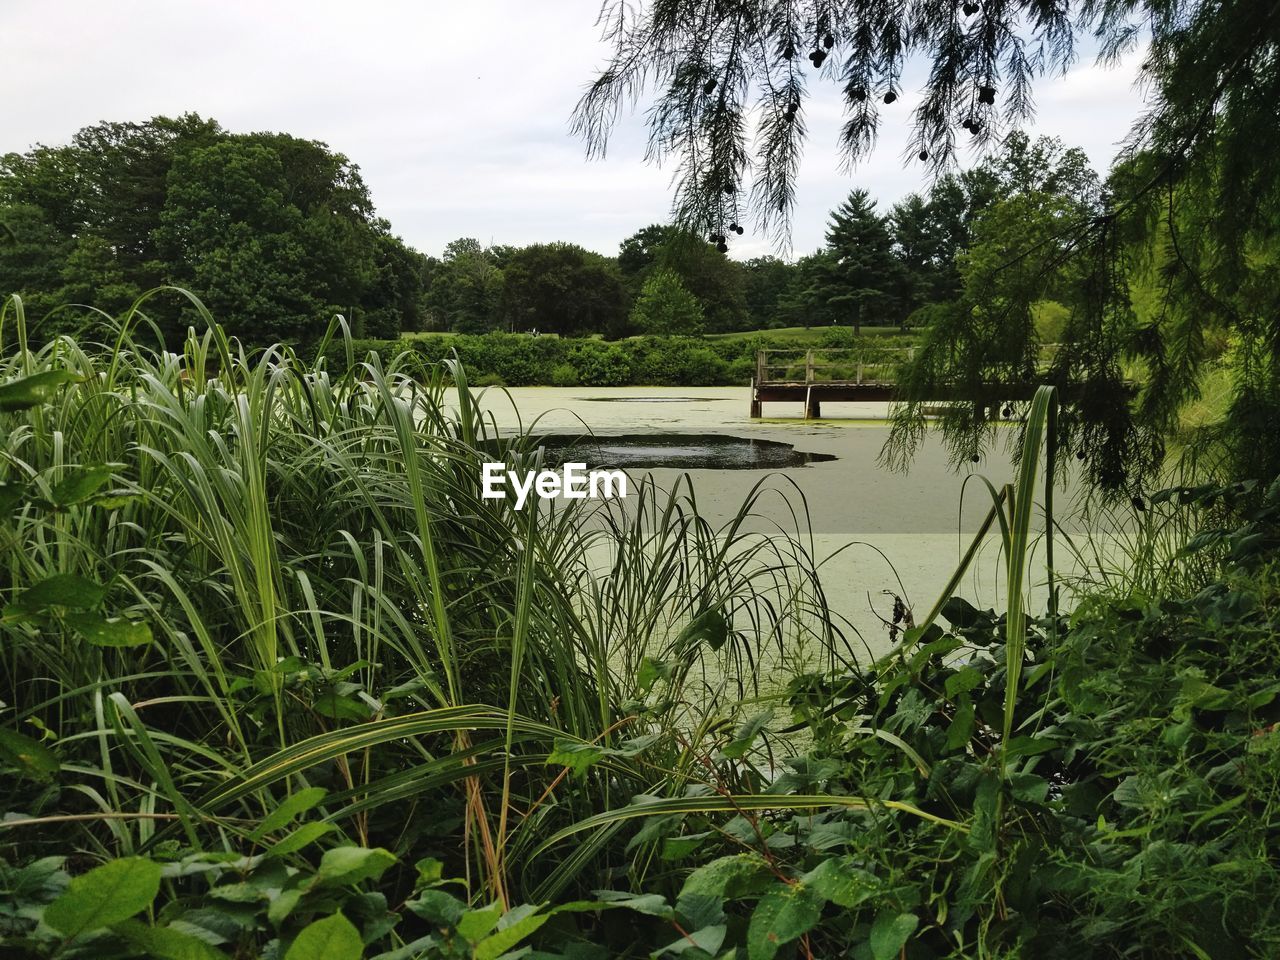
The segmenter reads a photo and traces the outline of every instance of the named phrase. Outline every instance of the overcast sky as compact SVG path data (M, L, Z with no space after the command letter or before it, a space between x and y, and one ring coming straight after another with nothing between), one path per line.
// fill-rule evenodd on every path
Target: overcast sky
M76 129L103 120L136 120L191 111L215 118L231 131L274 130L324 141L359 164L379 211L408 243L436 255L451 238L473 236L488 244L566 240L612 255L626 235L669 214L670 172L642 164L642 119L633 117L621 128L605 161L586 162L582 144L568 134L568 119L578 95L606 54L595 25L600 0L471 0L467 2L329 2L120 0L6 0L0 7L0 36L5 40L0 152L65 142ZM802 170L791 252L804 254L820 246L827 213L854 187L866 188L886 206L906 193L928 186L921 165L904 163L905 124L917 97L911 90L885 113L877 153L852 173L840 172L835 146L841 111L834 82L815 83L807 111L811 135ZM1086 150L1097 169L1104 170L1142 103L1133 86L1137 57L1106 71L1086 57L1064 77L1046 78L1037 86L1038 115L1029 132L1053 134ZM737 239L730 254L739 258L775 251L766 240L749 236Z

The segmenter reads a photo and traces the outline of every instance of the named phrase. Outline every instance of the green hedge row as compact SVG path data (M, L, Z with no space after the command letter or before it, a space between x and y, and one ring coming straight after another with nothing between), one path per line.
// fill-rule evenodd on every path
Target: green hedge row
M735 385L748 383L754 366L755 344L744 341L725 343L680 337L647 337L611 342L595 339L574 339L503 334L437 336L396 340L354 340L354 356L358 362L375 352L385 366L407 350L433 363L456 355L462 362L474 384L588 386L654 385ZM330 368L340 372L346 365L346 346L340 343L329 349Z
M588 338L579 339L494 333L482 335L450 335L390 340L353 340L355 361L359 362L372 353L379 355L384 367L400 355L408 351L431 363L456 355L464 365L470 380L477 385L623 386L628 385L691 386L747 385L754 371L756 350L768 348L795 349L795 343L763 336L729 340L709 340L687 337L640 337L617 341ZM337 342L328 351L330 369L341 373L347 365L346 345ZM867 342L868 351L884 349L879 343ZM832 336L832 345L847 346Z

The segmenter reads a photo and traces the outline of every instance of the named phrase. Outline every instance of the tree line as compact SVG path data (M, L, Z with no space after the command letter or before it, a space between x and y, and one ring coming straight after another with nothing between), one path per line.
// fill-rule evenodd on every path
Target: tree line
M233 134L212 120L189 114L137 123L104 123L81 130L65 146L41 146L0 158L0 290L20 294L37 335L75 329L86 322L76 303L117 315L145 291L166 284L195 292L216 318L248 343L305 342L323 330L332 314L343 313L363 337L390 338L404 331L553 333L567 336L712 333L794 326L897 325L927 322L935 305L955 300L961 285L959 253L989 238L980 215L1021 187L1057 190L1066 204L1092 177L1082 155L1054 142L1013 135L1000 154L970 170L941 177L924 194L912 194L882 213L865 191L855 190L831 216L823 248L792 261L769 255L736 262L711 238L674 225L648 225L622 241L615 257L563 242L487 246L465 236L448 244L439 257L418 252L395 235L376 209L357 165L324 144L279 133ZM175 298L150 305L148 314L171 340L197 319L190 305Z

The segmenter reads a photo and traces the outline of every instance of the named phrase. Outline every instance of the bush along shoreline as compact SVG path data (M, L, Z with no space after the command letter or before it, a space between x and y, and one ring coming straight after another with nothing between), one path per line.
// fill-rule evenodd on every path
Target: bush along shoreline
M349 356L346 343L332 343L325 352L331 371L345 372L350 358L360 361L375 353L385 367L398 358L402 364L407 355L432 366L456 356L465 368L469 381L475 385L538 386L747 386L755 371L756 351L762 349L800 350L794 341L763 335L720 339L670 336L649 336L610 341L594 338L569 338L495 333L479 335L449 334L386 340L351 340ZM896 354L893 337L854 337L851 330L832 328L814 346L855 350L870 362Z
M1048 387L1032 403L1016 482L993 492L989 529L1002 538L1006 607L982 610L950 596L978 549L969 550L935 605L880 662L863 663L828 617L817 566L799 533L748 534L754 500L725 528L708 530L689 495L642 489L627 512L525 511L478 499L479 462L536 463L528 438L492 437L470 398L466 364L338 346L355 360L336 373L280 349L245 357L215 327L179 355L149 353L122 332L105 348L61 339L32 352L0 313L0 420L4 606L0 621L0 939L6 956L312 960L707 958L1267 958L1280 952L1280 679L1280 482L1181 487L1151 496L1140 522L1187 534L1173 559L1135 549L1126 575L1080 586L1074 611L1024 612L1039 469L1056 404ZM768 656L809 647L805 668L786 670ZM599 543L610 560L605 576L585 555Z

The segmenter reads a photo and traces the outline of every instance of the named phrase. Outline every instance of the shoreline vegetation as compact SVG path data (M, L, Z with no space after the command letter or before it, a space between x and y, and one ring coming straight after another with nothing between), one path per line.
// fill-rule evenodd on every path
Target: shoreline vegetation
M1280 878L1274 861L1280 804L1280 684L1268 670L1280 641L1280 482L1186 483L1149 496L1126 564L1076 586L1074 610L1023 610L1025 585L1055 575L1051 547L1033 570L1031 544L1053 530L1056 394L1043 387L1028 408L1016 477L992 479L990 517L929 611L894 611L894 653L872 661L831 620L798 501L791 530L745 533L755 495L722 527L702 520L691 485L664 495L643 483L626 513L604 502L522 510L480 497L480 464L495 459L530 470L540 457L529 436L499 437L472 401L467 359L434 361L418 343L388 355L332 332L317 362L277 347L247 355L212 322L177 353L148 350L120 327L103 346L63 337L29 350L17 300L0 315L0 526L5 542L0 623L0 940L25 957L322 960L688 958L1266 957L1280 948ZM985 610L950 595L986 536L998 538L1006 606ZM569 355L581 345L537 337L530 348ZM611 560L604 576L586 558L598 544ZM1088 548L1052 537L1057 552Z
M479 386L748 386L755 370L757 350L835 347L867 362L901 359L903 348L914 343L913 335L894 329L858 336L845 326L777 333L769 331L709 337L648 336L611 340L589 337L534 336L508 333L407 335L395 340L352 340L350 353L342 344L331 344L325 353L332 370L342 372L351 358L377 354L385 367L394 359L406 364L406 355L428 367L456 357L466 369L469 382Z

